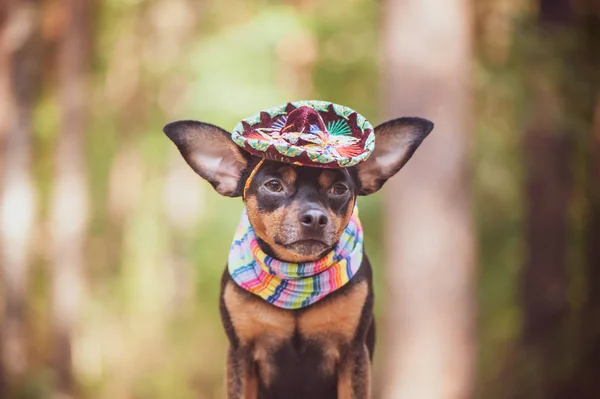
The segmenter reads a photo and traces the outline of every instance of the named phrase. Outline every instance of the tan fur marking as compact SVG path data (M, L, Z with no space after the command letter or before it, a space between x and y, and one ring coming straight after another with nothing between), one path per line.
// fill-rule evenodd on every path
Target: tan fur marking
M337 241L348 224L353 212L354 207L352 202L348 207L343 217L340 217L334 212L330 209L328 211L329 217L336 227L336 241Z
M272 212L260 212L258 206L258 202L254 196L247 198L246 207L250 223L251 223L258 237L264 241L271 247L277 245L273 242L273 238L280 229L281 226L286 215L286 209L282 207Z
M254 365L254 375L258 374L265 385L268 386L275 376L273 365L272 353L278 349L282 343L292 338L295 328L295 320L291 311L275 308L261 299L242 295L231 281L224 289L224 299L236 334L240 341L241 345L250 348ZM253 389L254 382L247 380L248 389Z
M337 366L340 360L340 346L336 339L329 339L323 338L319 339L322 350L323 356L323 360L321 366L322 371L326 374L330 375L334 373Z
M319 175L318 182L322 189L327 189L331 187L335 180L335 175L333 172L325 170Z
M363 373L362 374L364 379L363 383L365 390L364 394L365 394L364 398L367 399L371 398L372 388L372 377L371 375L372 371L371 366L371 362L369 358L369 351L365 345L363 348L363 360L362 369Z
M262 381L268 386L272 382L275 375L275 371L273 367L272 355L271 354L273 348L270 347L271 343L267 340L258 340L254 348L254 359L257 365L257 371Z
M258 399L258 379L255 371L247 368L243 380L244 394L243 399Z
M351 363L343 364L338 375L338 399L353 399L352 376L351 368L352 364Z
M290 166L285 166L281 168L280 169L280 173L282 174L282 178L285 184L289 186L293 185L295 183L297 176L295 169Z
M367 348L363 347L361 351L357 353L350 353L348 358L344 359L340 367L338 375L338 399L367 399L371 398L371 371Z
M250 222L258 235L263 239L265 238L263 236L266 232L266 226L264 225L263 218L259 210L258 206L258 202L254 194L250 194L246 201L246 208L247 212Z
M252 344L258 341L268 343L270 347L278 345L283 341L290 338L293 334L295 325L292 313L272 306L258 298L250 298L239 293L232 283L228 283L224 291L224 296L225 304L230 314L231 320L237 335L243 345Z
M349 342L353 338L361 316L365 300L368 292L367 283L364 281L353 287L346 295L341 295L321 303L320 306L311 307L306 312L302 314L298 320L298 328L300 333L304 336L308 338L330 337L335 336L343 343Z
M235 353L235 349L230 346L228 349L226 374L227 376L227 383L226 388L227 394L227 398L240 398L257 399L258 391L258 377L256 373L255 365L247 359L240 357Z
M273 239L280 230L281 226L286 215L286 209L281 208L269 213L259 212L257 200L253 195L246 201L246 207L251 225L253 226L256 235L273 249L275 256L283 260L288 260L289 255L285 249L275 243ZM286 259L285 255L288 255Z
M276 245L272 247L275 257L284 261L295 263L299 263L311 261L311 257L304 257L288 250L280 246Z

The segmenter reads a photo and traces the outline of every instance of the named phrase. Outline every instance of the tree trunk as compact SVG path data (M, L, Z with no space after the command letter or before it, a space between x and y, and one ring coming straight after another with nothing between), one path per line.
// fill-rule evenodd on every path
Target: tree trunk
M588 185L589 215L585 229L587 249L587 265L588 297L584 307L581 319L579 335L580 341L580 356L579 363L564 391L582 399L591 399L596 398L600 389L600 97L599 95L595 114L595 118L591 143L591 154Z
M473 394L475 351L475 278L476 256L471 204L471 188L468 158L471 138L470 64L472 59L471 8L467 0L423 0L417 1L387 0L384 5L384 57L385 117L390 118L401 116L422 116L436 123L433 132L398 176L390 181L386 189L387 241L387 296L385 302L387 308L384 337L384 366L387 374L384 378L383 397L392 399L415 398L470 398Z
M57 147L55 153L55 166L54 189L51 202L52 268L52 286L51 291L53 331L53 368L56 373L57 389L60 395L74 396L75 388L72 366L71 342L77 326L83 294L84 249L88 211L88 204L84 157L84 136L86 124L87 98L87 77L90 41L91 7L90 1L71 0L62 0L65 20L63 35L58 45L57 65L58 75L58 98L60 109L60 129Z
M17 385L27 367L26 299L30 248L36 201L31 169L32 111L38 87L39 59L39 39L40 11L36 1L13 1L0 3L0 274L0 291L3 308L0 314L3 319L0 325L0 392L8 392Z
M569 311L567 302L568 208L572 181L571 164L571 146L565 120L564 65L561 61L564 57L567 49L563 29L571 23L572 14L569 2L558 0L541 0L538 20L539 28L539 44L532 52L536 56L529 63L535 70L527 79L532 94L533 110L524 141L526 213L525 218L525 235L527 254L521 289L523 304L523 332L522 338L523 370L536 370L524 376L525 380L519 381L515 397L551 398L560 378L564 378L563 368L566 364L566 358L568 342L564 334Z
M578 366L573 373L565 392L582 399L591 399L597 397L600 390L600 6L596 4L596 9L589 7L584 26L586 39L582 62L589 73L588 80L591 85L593 93L586 108L586 115L592 122L590 128L590 140L585 143L590 152L587 170L586 192L589 209L585 222L584 231L587 249L585 279L588 285L587 300L584 305L579 327L580 358Z

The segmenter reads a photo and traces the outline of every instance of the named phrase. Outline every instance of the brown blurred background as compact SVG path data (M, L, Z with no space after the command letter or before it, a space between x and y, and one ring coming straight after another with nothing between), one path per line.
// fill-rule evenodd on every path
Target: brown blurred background
M380 193L360 200L366 243L376 274L378 341L374 369L375 398L400 399L526 398L531 399L600 398L600 1L591 0L333 0L0 0L0 399L69 398L224 398L223 376L226 341L218 316L219 279L243 203L220 197L189 169L160 129L174 119L199 119L230 129L241 119L276 104L304 99L330 100L358 110L375 124L396 116L421 116L435 121L435 130L408 165Z

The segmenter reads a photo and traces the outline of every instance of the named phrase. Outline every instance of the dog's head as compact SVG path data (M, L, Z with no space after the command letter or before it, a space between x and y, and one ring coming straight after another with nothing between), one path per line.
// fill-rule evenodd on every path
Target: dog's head
M367 195L378 191L388 179L398 172L433 128L433 123L422 118L398 118L379 125L374 129L376 141L375 150L367 160L354 167L339 169L330 169L300 166L272 161L264 161L257 169L260 159L244 151L233 142L228 132L214 125L195 121L176 121L165 126L164 132L176 145L186 161L196 173L205 179L222 195L232 197L244 196L250 222L264 249L280 260L292 262L304 262L318 260L335 245L349 221L358 195Z

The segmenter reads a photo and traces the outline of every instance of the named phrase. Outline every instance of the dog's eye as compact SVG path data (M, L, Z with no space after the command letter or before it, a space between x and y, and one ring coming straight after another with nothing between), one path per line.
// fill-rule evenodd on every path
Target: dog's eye
M264 184L267 189L273 192L278 192L282 191L283 188L281 183L277 180L273 179L268 181Z
M330 193L334 195L341 195L347 192L348 191L348 187L345 184L341 183L337 183L333 185L330 190Z

